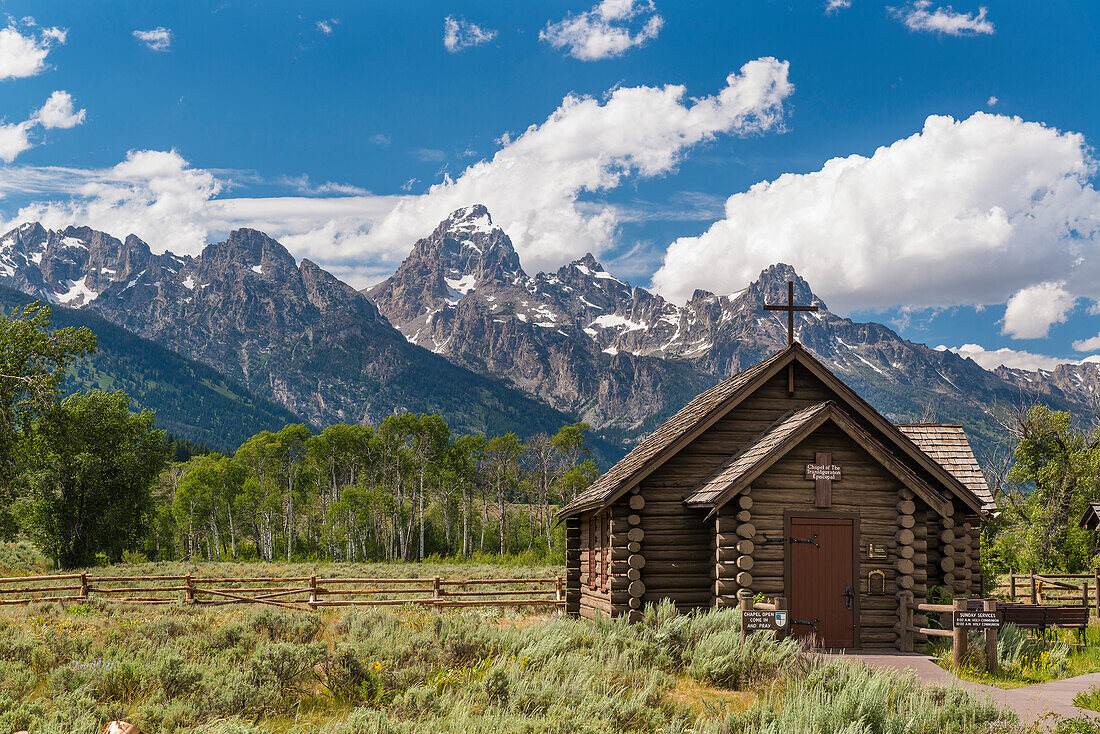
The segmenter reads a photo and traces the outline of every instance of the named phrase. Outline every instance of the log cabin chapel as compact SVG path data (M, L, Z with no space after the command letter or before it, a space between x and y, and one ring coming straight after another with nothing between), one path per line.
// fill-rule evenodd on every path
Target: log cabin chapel
M786 598L791 633L831 648L893 648L899 644L899 595L908 590L921 600L932 585L966 596L980 593L979 524L996 506L962 428L952 424L892 424L794 340L793 311L792 287L787 305L769 308L788 311L788 347L701 393L559 512L567 535L566 611L571 615L640 617L643 605L669 599L682 611L703 607L735 607L739 590Z

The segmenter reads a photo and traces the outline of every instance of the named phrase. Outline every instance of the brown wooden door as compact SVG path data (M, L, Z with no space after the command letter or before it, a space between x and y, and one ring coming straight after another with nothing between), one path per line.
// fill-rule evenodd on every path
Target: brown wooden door
M790 518L789 547L790 598L789 603L792 635L808 639L812 634L818 645L831 648L853 647L855 643L855 627L858 591L853 576L853 520L845 518Z

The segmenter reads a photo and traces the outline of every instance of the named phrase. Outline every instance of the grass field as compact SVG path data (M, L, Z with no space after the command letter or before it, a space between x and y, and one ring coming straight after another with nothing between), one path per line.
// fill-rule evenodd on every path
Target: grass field
M0 734L18 731L92 734L113 718L135 722L146 732L207 732L214 734L323 731L338 734L382 734L388 732L560 733L635 732L698 734L840 732L855 734L963 734L1019 731L1011 717L958 691L925 687L913 678L873 672L858 663L808 657L797 644L754 635L742 646L738 614L729 610L677 616L669 605L648 609L643 624L582 620L498 609L436 610L395 607L300 612L273 608L109 605L94 598L83 604L41 603L0 609ZM502 565L485 558L461 563L434 561L423 564L142 564L95 568L96 575L180 574L190 570L205 576L324 575L332 576L488 578L553 577L562 569L514 558ZM9 545L0 549L0 567L15 575L47 571L29 548Z
M139 724L145 732L333 732L343 734L390 732L696 732L926 732L940 734L1017 730L1007 716L958 692L925 688L913 679L878 673L852 662L813 663L796 645L753 636L741 647L737 614L726 610L679 617L669 607L650 609L643 624L521 615L498 610L434 611L394 608L308 613L271 609L162 607L152 610L94 602L75 606L53 604L11 608L0 613L0 731L93 733L108 720L119 718Z

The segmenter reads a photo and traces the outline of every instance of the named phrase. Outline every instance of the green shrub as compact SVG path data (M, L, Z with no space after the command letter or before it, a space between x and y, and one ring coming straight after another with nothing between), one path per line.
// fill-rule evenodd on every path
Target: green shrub
M235 622L215 628L206 638L206 644L209 649L219 651L237 648L242 649L250 649L254 643L254 635L243 623Z
M1001 669L1008 673L1025 677L1029 675L1047 675L1056 677L1064 672L1068 665L1069 645L1057 642L1051 643L1031 636L1011 623L1001 628L998 637L998 656Z
M156 679L165 695L169 700L185 696L195 690L202 679L202 671L198 667L188 664L178 653L170 652L159 662L156 671Z
M506 671L500 668L495 668L488 673L485 677L482 684L485 692L490 702L498 704L507 702L509 695L510 682L509 677Z
M302 678L325 656L324 646L318 642L304 645L294 643L280 642L263 645L254 652L250 665L250 674L254 683L258 685L272 684L280 697L284 697L301 692Z
M1077 693L1073 699L1073 704L1078 707L1095 711L1100 711L1100 686L1096 686L1088 690Z
M88 676L88 681L94 697L99 702L127 702L138 697L142 689L142 677L140 667L137 663L129 660L113 660L98 663L90 672Z
M739 629L730 628L704 638L695 646L687 670L695 678L724 688L736 690L754 684L760 684L791 673L800 662L801 647L798 642L788 639L776 643L765 633L753 633L747 636L742 645Z

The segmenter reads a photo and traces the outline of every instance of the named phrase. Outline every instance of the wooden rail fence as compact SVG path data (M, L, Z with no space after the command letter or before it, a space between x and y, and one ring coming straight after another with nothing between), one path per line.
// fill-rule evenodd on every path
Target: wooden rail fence
M437 576L422 578L327 578L318 576L225 578L196 576L190 573L180 576L97 576L85 573L0 578L0 605L15 605L39 602L80 602L95 598L112 602L158 605L179 603L212 606L239 604L257 604L292 609L307 610L327 607L417 605L439 608L501 606L553 606L564 609L565 593L563 578L450 579Z
M952 665L957 668L963 666L968 650L968 633L971 627L955 625L952 617L959 612L972 611L972 605L964 598L955 598L951 604L931 604L915 600L911 592L903 592L900 597L900 651L913 653L914 645L913 635L922 635L928 637L952 638ZM986 670L991 674L998 672L998 627L984 627L984 662ZM915 612L920 612L940 614L942 619L950 621L952 629L942 629L919 626L915 624ZM996 601L991 599L980 600L981 610L988 613L997 611Z
M1100 568L1096 568L1092 574L1073 574L1039 573L1033 568L1027 573L1018 573L1011 569L1004 583L998 584L996 591L1003 594L1013 601L1023 597L1033 604L1072 602L1091 609L1094 616L1100 617Z

